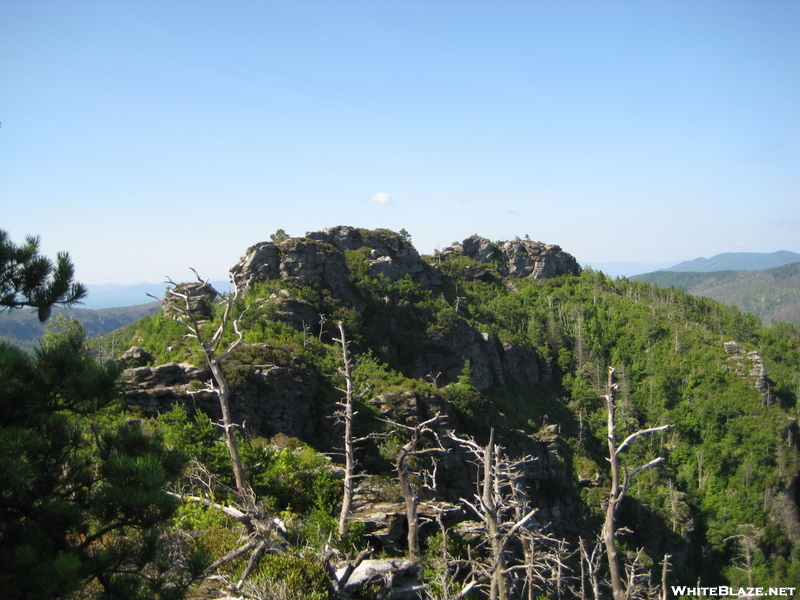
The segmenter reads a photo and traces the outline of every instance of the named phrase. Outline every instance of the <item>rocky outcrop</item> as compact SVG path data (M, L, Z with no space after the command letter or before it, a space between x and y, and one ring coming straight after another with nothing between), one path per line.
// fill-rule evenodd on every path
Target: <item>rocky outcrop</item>
M347 301L357 301L347 285L349 274L343 253L329 244L308 238L285 238L279 242L263 242L249 248L246 255L230 269L232 279L238 290L242 291L261 281L281 279L301 287L308 286L320 286L328 288L338 297Z
M167 363L153 367L143 366L126 369L122 373L120 379L123 385L125 401L128 405L137 407L151 416L170 410L175 402L190 402L200 400L193 394L204 395L213 394L205 389L205 383L211 379L210 371L197 368L187 363Z
M287 237L279 241L262 242L249 248L246 254L231 270L232 278L238 289L245 289L260 281L283 279L290 280L300 285L323 285L332 291L336 297L351 301L356 300L345 285L349 275L344 255L347 251L367 250L365 257L370 276L375 277L384 276L392 282L408 276L416 283L426 288L434 288L442 284L443 276L436 264L429 264L421 259L417 251L405 237L387 230L368 230L344 226L337 226L318 232L309 232L302 238ZM503 277L541 280L568 274L580 274L580 267L575 258L556 245L549 245L529 240L518 240L496 242L474 235L462 242L430 254L434 258L441 258L453 254L461 254L494 269ZM470 276L475 279L493 278L490 269L473 268Z
M162 307L166 316L173 319L175 315L183 314L186 308L186 304L188 300L188 307L192 314L200 321L212 318L214 308L213 304L218 295L218 291L208 284L203 282L181 283L173 288L174 293L185 295L186 299L167 293L162 303ZM176 306L177 310L172 307Z
M402 235L386 230L368 230L342 226L338 226L319 232L306 233L306 237L331 245L343 252L370 248L368 262L370 276L375 277L382 275L395 282L409 275L414 282L426 287L441 285L442 276L438 269L428 265L422 261L416 249Z
M492 243L488 239L473 235L462 242L446 248L440 252L435 251L430 255L434 257L461 254L482 263L495 265L501 275L512 279L525 278L541 280L569 274L580 274L580 267L576 259L571 254L564 252L558 245L549 245L529 240L516 240ZM480 280L485 274L481 273L472 277Z
M386 230L369 231L340 225L320 232L308 232L304 238L285 238L278 242L263 242L249 248L246 255L230 270L237 289L245 289L260 281L280 279L289 280L299 285L321 285L331 290L335 297L358 304L358 300L347 287L348 273L344 252L368 248L366 260L371 277L385 276L391 281L396 281L408 275L417 283L425 287L440 285L442 277L441 273L421 260L415 248L400 235Z
M316 375L301 357L260 345L245 344L222 365L231 387L231 412L235 422L244 423L246 428L257 435L268 437L281 433L301 439L317 447L330 448L332 428L327 415L332 409L321 406L319 396L320 386ZM199 409L215 420L221 419L218 395L210 385L213 379L209 370L197 368L187 363L168 363L154 367L139 367L126 369L121 376L126 403L139 409L151 416L168 411L178 402L191 411Z
M752 378L754 381L754 385L760 394L762 399L762 406L767 406L773 404L775 397L773 392L772 392L765 365L758 351L749 351L736 341L731 341L723 343L726 353L730 355L728 359L732 367L733 371L742 377Z
M119 360L125 365L130 368L146 366L150 362L154 360L154 356L144 349L139 347L133 346L127 350L121 355Z

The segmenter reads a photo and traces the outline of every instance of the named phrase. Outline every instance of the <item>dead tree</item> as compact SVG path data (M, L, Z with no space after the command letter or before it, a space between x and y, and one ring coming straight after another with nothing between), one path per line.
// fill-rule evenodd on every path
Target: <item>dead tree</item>
M268 516L263 512L252 494L240 499L242 503L219 504L213 500L217 488L222 485L215 478L203 465L193 462L192 467L186 471L186 480L188 484L180 493L167 492L184 502L200 503L210 508L217 510L242 526L245 534L237 546L210 564L202 573L203 578L207 578L215 574L219 568L238 558L250 553L248 561L237 582L230 582L227 586L229 591L240 592L261 558L265 553L283 555L292 547L282 535L285 531L281 520Z
M645 464L625 472L621 479L620 474L619 455L630 446L633 441L640 436L666 430L671 425L667 425L640 430L630 435L618 446L616 445L615 402L615 394L618 386L614 383L615 368L609 366L606 398L607 418L607 435L610 469L611 467L611 485L605 519L602 531L602 536L606 551L610 579L614 600L626 600L625 586L622 579L619 559L615 545L615 537L616 529L615 520L623 499L628 490L633 478L637 473L657 465L663 461L664 457L659 457Z
M243 340L243 333L239 327L239 320L232 317L232 310L238 294L238 289L233 295L221 294L200 277L196 270L192 269L200 285L197 289L218 299L219 305L223 310L220 323L210 335L206 334L198 317L196 307L192 303L194 297L189 286L179 286L169 278L167 282L175 287L167 289L167 296L160 300L165 313L186 327L188 331L185 337L196 339L202 350L207 364L212 373L214 380L212 387L219 399L226 442L229 451L237 492L243 497L247 495L249 488L235 433L236 425L232 422L229 403L230 391L228 382L221 368L221 364ZM232 325L235 339L221 350L223 337Z
M395 461L395 469L397 473L402 494L405 502L408 526L407 543L408 553L411 558L420 559L419 530L419 520L417 509L419 501L415 490L411 482L408 467L408 457L446 451L441 445L436 432L430 427L440 420L440 416L438 412L434 417L412 427L391 420L379 419L399 429L406 431L411 434L411 439L402 446ZM416 447L426 434L436 440L436 447L417 450Z
M349 519L352 509L352 504L355 480L359 478L355 473L355 448L358 443L377 437L373 435L360 438L353 438L353 421L356 413L353 406L355 401L361 398L369 392L369 387L358 396L354 396L353 383L353 371L358 363L352 358L349 352L349 343L347 339L343 323L340 320L337 324L340 332L340 338L333 340L341 344L343 365L339 370L345 380L345 388L338 390L344 394L344 401L336 404L341 408L335 412L335 417L344 423L344 449L345 468L343 486L343 497L338 526L339 537L347 534Z
M454 557L449 550L447 542L449 533L443 522L442 511L437 509L435 515L441 537L439 549L439 557L431 559L434 569L434 574L430 581L438 585L440 591L439 595L435 597L439 600L460 600L477 587L479 578L475 576L475 572L479 570L481 566L472 561ZM454 584L464 570L469 570L469 575L458 592L453 592ZM429 594L428 598L435 598Z
M470 451L476 459L482 475L478 482L478 492L475 496L475 501L461 500L483 521L490 552L490 600L507 600L509 591L507 575L511 570L506 567L506 550L509 542L520 534L522 529L538 510L529 506L521 507L512 490L519 478L522 465L535 460L527 457L514 461L508 459L494 443L494 429L492 428L488 445L483 448L470 439L457 438L452 432L447 436ZM515 509L521 517L510 521L509 516L514 515Z
M728 537L724 541L738 540L741 553L739 559L736 564L736 567L747 575L749 587L753 587L754 583L753 570L753 561L760 541L764 534L764 530L759 528L752 524L743 524L738 527L743 533Z
M585 579L588 577L594 600L601 600L600 591L600 583L599 572L603 546L602 539L598 538L595 543L590 552L587 548L586 541L581 537L579 541L579 546L581 557L581 589L580 596L582 600L587 600L585 589Z

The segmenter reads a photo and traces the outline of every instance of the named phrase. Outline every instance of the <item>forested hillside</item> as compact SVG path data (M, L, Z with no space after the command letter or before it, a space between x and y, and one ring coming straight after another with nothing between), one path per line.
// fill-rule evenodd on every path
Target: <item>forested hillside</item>
M800 263L795 263L764 270L732 270L708 272L680 272L662 271L634 276L634 280L650 283L654 283L663 287L678 287L693 295L704 296L735 306L742 310L758 317L766 323L777 321L784 321L800 327Z
M59 315L66 319L75 319L81 323L88 338L92 338L109 333L118 329L156 310L158 303L151 303L128 307L101 309L97 310L76 308L57 308L53 310L53 319ZM45 325L39 321L35 311L31 310L19 310L3 315L0 319L0 340L9 342L31 352L42 339L45 332Z
M247 598L460 598L611 597L613 590L640 599L660 592L660 585L800 586L800 523L798 519L800 335L790 324L763 326L757 318L707 298L586 270L560 248L525 240L493 243L475 235L430 257L418 257L406 233L336 228L299 238L282 237L251 247L232 271L239 295L227 303L201 283L181 285L165 302L165 309L102 341L104 349L138 347L124 356L129 368L121 374L128 413L190 459L188 470L168 488L183 500L171 523L183 544L172 547L177 556L194 556L201 567L181 571L189 598L219 598L225 585ZM225 418L208 353L212 339L233 352L219 361L230 389L229 400L249 492L237 494L230 449L216 421ZM602 535L614 478L608 458L609 408L613 408L622 492L611 524L615 559ZM342 511L347 431L354 445L353 509ZM362 560L376 571L371 579L354 567ZM210 569L210 564L238 548L241 554ZM619 563L623 581L614 583L612 561ZM348 397L356 409L351 420L345 411ZM608 387L609 367L615 368L613 390Z

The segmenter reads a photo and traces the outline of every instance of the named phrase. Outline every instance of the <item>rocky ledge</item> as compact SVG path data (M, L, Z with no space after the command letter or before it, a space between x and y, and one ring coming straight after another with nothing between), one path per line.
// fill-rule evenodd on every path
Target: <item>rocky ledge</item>
M370 277L384 276L393 282L408 276L415 282L427 288L441 286L443 275L436 261L451 254L460 254L492 267L503 277L518 278L546 279L568 274L579 274L580 266L574 257L557 246L529 240L518 240L496 242L474 235L441 251L432 251L429 263L422 259L406 236L386 230L368 230L344 226L337 226L318 232L308 232L303 238L287 237L280 240L259 243L249 248L246 254L231 270L231 276L238 289L245 289L261 281L283 279L302 285L323 285L341 299L352 300L352 294L345 288L349 273L346 266L345 251L365 250ZM476 269L475 278L486 276L481 269Z

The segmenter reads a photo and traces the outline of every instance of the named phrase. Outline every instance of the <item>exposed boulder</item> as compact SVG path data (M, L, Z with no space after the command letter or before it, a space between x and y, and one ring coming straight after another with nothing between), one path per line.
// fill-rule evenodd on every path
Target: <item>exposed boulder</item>
M301 357L260 345L244 344L222 365L231 386L231 410L234 421L245 424L246 428L259 436L270 437L279 433L298 438L316 446L330 447L331 424L326 416L332 409L320 406L318 381L315 373L308 368ZM153 367L141 367L126 369L121 376L126 404L141 408L146 414L153 415L168 411L177 402L191 410L200 409L214 419L221 419L218 393L208 385L213 379L208 369L199 369L187 363L167 363Z
M775 396L771 389L770 382L768 378L766 367L758 351L749 351L736 341L730 341L723 344L726 352L733 371L741 377L748 377L753 379L755 387L761 395L762 402L762 406L767 406L772 404L775 400Z
M124 352L120 357L120 361L125 365L130 368L145 366L154 359L153 355L148 352L144 349L139 347L133 346Z
M345 300L357 302L346 285L349 274L346 265L344 252L369 248L367 261L371 277L385 276L391 281L396 281L408 275L417 283L425 287L441 284L441 274L436 268L423 263L414 247L400 235L387 230L366 230L343 226L338 226L319 232L308 232L304 238L285 238L279 242L263 242L250 247L246 254L230 271L237 289L245 289L260 281L279 279L289 279L300 285L323 285L332 291L335 297Z
M541 280L569 274L579 275L580 267L576 259L556 245L549 245L529 240L500 241L493 243L488 239L474 235L461 242L432 253L432 257L445 257L452 254L462 254L481 263L496 265L500 275L513 279L526 278ZM473 276L468 270L464 275L477 279L486 279L486 274L478 269Z
M204 320L212 318L213 312L213 303L219 294L212 286L202 282L195 282L193 283L183 283L172 288L174 292L188 296L189 309L194 316L199 320ZM162 304L165 316L170 318L174 318L175 314L182 314L181 309L185 308L185 299L167 293ZM178 305L178 310L172 307Z
M192 402L192 392L207 394L211 393L205 389L205 382L210 381L211 375L210 371L203 369L199 369L187 363L168 363L152 367L144 366L125 369L119 378L123 385L125 401L128 405L140 407L146 414L153 415L169 410L175 402Z
M513 278L529 278L540 280L552 278L560 275L580 273L580 267L573 256L565 252L558 245L546 245L540 242L535 242L524 240L515 240L502 243L502 251L505 261L505 274Z

